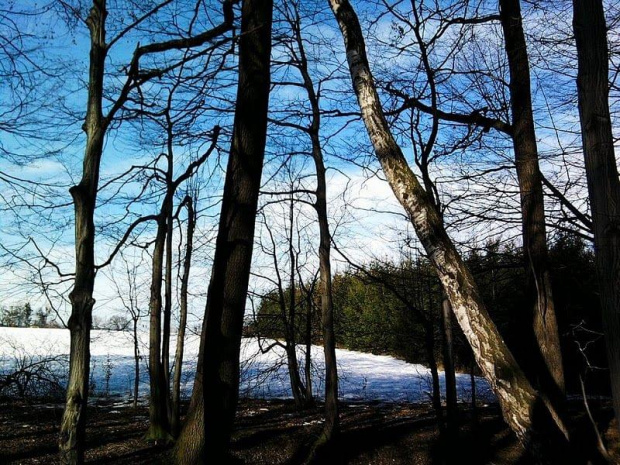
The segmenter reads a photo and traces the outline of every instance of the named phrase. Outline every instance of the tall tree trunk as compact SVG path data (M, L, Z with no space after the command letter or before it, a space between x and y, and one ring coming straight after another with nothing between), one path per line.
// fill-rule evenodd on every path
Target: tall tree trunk
M163 202L157 222L157 231L153 253L149 308L150 313L149 356L150 392L149 405L149 429L146 435L146 439L152 441L167 441L171 439L168 417L168 390L161 356L162 340L162 288L163 266L166 238L168 210L170 201L167 195Z
M193 397L201 397L203 410L198 399L193 399L192 408L198 410L191 413L178 441L175 453L176 463L226 463L238 397L239 379L239 352L251 262L257 206L266 140L267 116L270 81L271 28L273 1L244 0L242 8L241 34L239 44L239 80L233 133L224 189L221 213L199 357L200 366L197 372ZM195 427L202 421L205 427L200 430Z
M95 0L87 19L91 39L87 110L84 126L87 140L83 163L83 171L80 183L70 189L75 208L75 246L76 262L74 286L70 296L72 310L68 325L70 332L70 365L65 408L61 424L59 442L61 464L82 464L84 459L85 426L88 391L90 355L90 333L92 322L92 310L94 305L93 292L95 277L94 250L95 235L94 218L99 179L99 174L104 138L108 122L102 115L104 68L107 53L105 23L107 13L105 0Z
M338 381L334 324L333 298L330 254L331 240L327 213L326 184L325 169L318 134L313 135L313 155L317 176L317 196L315 206L319 221L320 236L319 253L319 260L321 295L321 315L325 364L325 421L323 430L316 444L318 446L329 443L339 433Z
M325 365L325 420L323 431L313 446L313 454L321 453L319 449L329 444L339 432L338 381L334 324L334 314L330 255L331 251L331 236L328 217L327 204L326 172L320 136L320 105L308 67L307 60L300 27L300 19L296 9L296 18L292 25L295 33L295 38L299 51L299 61L298 65L312 110L311 123L308 131L311 139L312 153L317 179L315 209L318 217L320 237L319 242L319 271L321 303L321 317Z
M446 396L447 431L451 438L458 432L458 410L456 384L453 350L452 323L452 309L448 298L446 294L442 292L441 308L442 314L440 319L442 334L442 350L445 380Z
M526 372L532 381L559 400L563 397L565 385L561 349L549 271L545 221L544 199L531 100L529 61L520 8L520 0L500 0L500 18L505 38L505 45L510 73L510 85L515 161L520 193L522 220L522 234L525 265L528 276L527 284L530 309L526 320L520 314L517 321L525 321L532 329L539 352L538 363L532 359L530 331L527 327L517 358L522 354Z
M603 320L615 414L620 426L620 185L614 150L609 105L609 59L604 11L602 0L573 0L574 14L573 23L578 55L578 71L577 84L585 164L594 232L596 264L600 284Z
M185 196L184 203L187 209L187 224L186 245L183 274L181 278L180 303L180 317L175 354L174 373L172 392L172 400L171 431L174 437L178 437L180 430L180 394L182 370L184 351L185 333L187 324L188 304L188 289L193 249L193 240L195 225L195 211L191 196Z
M162 355L161 353L163 375L166 393L170 390L170 346L171 332L172 310L172 279L173 245L172 246L173 232L173 209L171 200L166 216L166 224L165 277L164 281L165 285L164 292L163 323L162 346ZM168 404L168 418L171 419L172 414L170 401ZM173 192L169 193L172 197Z
M531 385L504 342L488 314L472 275L445 231L439 214L410 167L390 131L376 89L366 56L364 39L356 14L347 0L328 0L339 24L345 42L346 54L353 83L367 131L384 172L395 195L408 214L419 238L436 270L464 334L473 350L478 364L499 400L506 421L523 443L531 446L542 454L546 452L546 447L567 442L567 432L565 428L561 431L544 428L532 430L539 418L552 425L557 417L555 410Z

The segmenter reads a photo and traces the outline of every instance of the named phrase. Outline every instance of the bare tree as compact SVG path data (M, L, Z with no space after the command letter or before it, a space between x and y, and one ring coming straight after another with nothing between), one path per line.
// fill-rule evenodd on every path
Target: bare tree
M604 329L610 373L615 415L620 420L620 263L618 259L620 251L620 184L615 154L609 106L609 56L606 24L602 0L573 0L574 13L573 22L578 55L578 67L577 86L585 165L592 216L597 272L600 279Z
M530 86L530 68L520 8L520 0L500 0L500 20L504 33L506 50L510 72L510 87L512 114L512 137L515 155L515 163L519 185L521 204L523 244L526 267L530 271L528 284L529 294L533 296L531 323L543 364L531 364L533 371L526 370L532 379L539 383L551 394L558 396L563 395L565 386L561 349L549 271L542 177L539 165Z
M330 5L342 31L353 85L367 130L382 168L396 196L407 212L423 245L437 272L458 321L469 343L473 349L478 364L498 398L506 421L524 444L532 444L541 455L545 447L554 447L560 442L568 442L568 432L554 408L543 395L533 388L502 339L486 310L472 276L444 229L440 216L409 166L388 127L367 60L363 35L356 15L347 0L330 0ZM548 420L561 424L561 428L552 432L537 430L533 427L538 420L534 415L547 416Z
M180 400L181 380L184 350L185 334L187 325L189 282L192 259L194 235L196 220L196 213L195 204L192 196L188 194L184 199L181 205L187 209L187 226L185 250L185 255L183 261L183 273L181 277L180 302L180 312L175 355L171 405L172 409L171 422L171 432L176 438L180 432Z
M121 251L121 258L124 265L124 274L126 287L120 284L113 273L111 279L117 291L117 295L121 302L130 319L134 357L134 373L133 396L133 408L137 408L139 390L140 372L140 362L142 358L140 351L139 328L140 319L144 316L139 303L139 294L138 271L141 267L141 263L135 263L136 257L130 262L125 255Z
M100 167L106 133L134 90L152 78L161 74L161 70L140 72L140 59L147 55L201 45L226 32L232 27L232 16L225 7L224 22L212 29L188 38L176 39L141 46L137 46L127 69L127 80L104 117L103 111L104 83L107 56L111 47L131 30L154 15L172 0L167 0L142 15L111 39L106 38L106 20L108 12L105 0L94 0L89 15L85 20L90 32L90 59L88 85L87 110L83 128L86 134L86 145L84 154L82 179L70 190L75 206L75 280L70 296L72 310L68 325L71 335L70 371L67 389L66 405L61 425L59 445L61 463L82 463L84 459L85 411L87 406L90 353L90 331L92 320L92 310L94 305L93 290L95 279L95 234L94 215L99 187Z
M213 265L191 403L186 422L175 447L175 462L182 464L192 464L210 461L221 463L229 458L229 447L238 396L239 378L239 352L251 262L256 215L266 138L267 115L270 80L271 27L273 6L271 1L245 0L242 6L241 31L239 46L239 80L232 141L229 157Z

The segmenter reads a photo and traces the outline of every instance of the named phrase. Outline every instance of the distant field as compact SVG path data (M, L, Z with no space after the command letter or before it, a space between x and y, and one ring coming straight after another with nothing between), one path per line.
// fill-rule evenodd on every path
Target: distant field
M430 370L421 365L407 363L388 356L381 356L339 349L337 353L340 379L340 398L349 401L428 402L431 389ZM134 365L132 336L130 332L97 330L92 332L91 357L91 384L94 389L94 395L129 396L133 387ZM259 348L269 346L269 340L243 339L241 359L241 396L256 398L290 398L290 388L283 349L277 347L263 354ZM14 369L17 361L24 358L43 359L47 357L61 356L56 369L62 371L66 369L69 350L69 331L64 329L16 328L0 328L0 373L7 373ZM199 342L197 336L189 336L186 343L183 392L187 397L191 392ZM312 352L315 394L322 398L323 355L321 347L313 345ZM141 333L141 373L140 395L148 395L148 376L146 363L148 334ZM464 401L470 400L471 386L469 375L457 375L457 387L460 398ZM489 402L495 400L485 379L477 378L476 385L478 400ZM299 346L298 355L302 362L304 355L303 348ZM440 372L440 380L443 387L444 375ZM170 351L174 355L174 345Z

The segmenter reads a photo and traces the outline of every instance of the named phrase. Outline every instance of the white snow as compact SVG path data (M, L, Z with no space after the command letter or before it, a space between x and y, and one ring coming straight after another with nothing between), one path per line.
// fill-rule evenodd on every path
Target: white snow
M426 402L430 401L431 383L431 371L422 365L409 363L390 357L337 349L340 398L347 401ZM103 394L129 396L133 390L134 364L132 334L128 332L94 330L91 336L91 385L94 384L94 395ZM278 346L265 353L260 350L269 346L272 341L247 338L242 340L241 359L241 396L268 398L290 398L290 390L284 350ZM11 371L19 357L35 357L66 356L69 352L69 331L65 329L9 328L0 327L0 374ZM186 338L185 359L183 367L183 394L190 396L199 344L198 337L193 335ZM312 345L313 375L313 389L318 397L322 397L324 364L322 347ZM141 370L140 381L140 394L146 396L148 392L147 349L148 334L140 333ZM457 389L461 400L468 401L471 395L470 375L457 374ZM495 401L486 379L476 378L477 397L486 402ZM301 367L304 362L304 347L298 346L298 356ZM440 372L440 384L444 387L444 373ZM170 352L174 356L174 343ZM68 363L64 363L63 368L68 367Z

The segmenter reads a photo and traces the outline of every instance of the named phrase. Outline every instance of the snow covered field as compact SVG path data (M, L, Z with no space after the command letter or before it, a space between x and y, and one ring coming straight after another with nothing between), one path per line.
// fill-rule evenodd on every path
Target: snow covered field
M341 398L348 401L428 402L431 389L431 377L430 370L421 365L407 363L388 356L380 356L345 350L337 350ZM91 349L91 382L95 395L109 394L128 397L132 391L134 372L132 333L113 331L93 331ZM277 347L266 353L261 352L260 347L267 348L269 341L253 339L243 339L242 348L241 396L264 398L290 398L290 391L284 351ZM69 354L69 331L64 329L0 328L0 374L12 371L18 357L37 357L63 356ZM186 340L183 394L190 396L199 343L198 336L191 336ZM323 355L321 347L312 346L314 392L321 398L323 389ZM146 366L148 334L140 334L142 359L141 364L140 395L148 395L148 375ZM457 375L457 386L460 399L467 402L472 394L469 375ZM494 397L486 381L478 377L476 381L477 397L483 401L493 401ZM299 357L302 363L304 355L300 346ZM440 380L443 388L444 376L440 372ZM170 351L174 355L174 345Z

